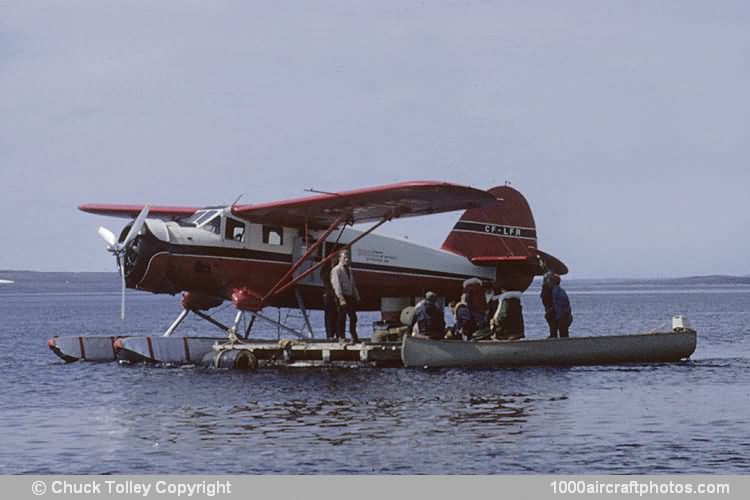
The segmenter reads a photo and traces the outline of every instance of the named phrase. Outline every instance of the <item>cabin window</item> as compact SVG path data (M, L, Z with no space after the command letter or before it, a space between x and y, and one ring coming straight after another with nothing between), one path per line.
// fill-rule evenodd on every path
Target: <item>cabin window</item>
M245 228L245 224L231 218L227 218L226 223L225 235L225 239L237 241L242 241L244 236Z
M279 226L267 226L263 225L263 243L271 245L279 246L283 245L283 228Z

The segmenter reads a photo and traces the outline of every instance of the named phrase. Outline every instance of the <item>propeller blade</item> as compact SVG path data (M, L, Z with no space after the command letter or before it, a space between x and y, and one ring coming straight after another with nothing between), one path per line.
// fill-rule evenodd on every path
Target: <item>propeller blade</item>
M144 224L149 212L149 206L146 204L135 220L128 234L122 244L122 247L125 248L140 232Z
M121 301L121 320L125 320L125 304L126 282L124 272L124 258L121 254L118 258L118 261L120 265L120 269L122 278Z
M108 244L108 250L114 250L116 246L117 241L115 235L108 229L101 226L98 229L98 233L103 240Z

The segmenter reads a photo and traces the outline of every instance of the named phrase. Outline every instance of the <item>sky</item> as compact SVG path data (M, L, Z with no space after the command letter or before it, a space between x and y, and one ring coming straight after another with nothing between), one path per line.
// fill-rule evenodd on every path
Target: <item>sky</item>
M750 209L750 3L742 1L573 1L569 2L417 1L93 1L0 1L0 237L0 269L59 271L114 271L116 264L95 231L100 224L119 232L125 221L81 213L76 206L90 202L189 205L229 204L242 193L242 204L303 196L307 187L331 192L407 180L439 180L486 188L509 182L527 197L535 216L540 248L564 260L575 278L669 277L708 274L750 275L748 216ZM413 241L439 248L460 213L390 222L380 233L407 236Z

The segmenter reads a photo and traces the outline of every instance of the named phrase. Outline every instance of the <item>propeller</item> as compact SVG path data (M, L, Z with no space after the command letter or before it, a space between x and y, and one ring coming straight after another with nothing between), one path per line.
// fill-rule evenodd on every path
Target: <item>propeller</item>
M116 257L121 277L122 284L121 295L121 319L124 320L125 316L125 299L126 283L124 266L125 264L125 254L129 245L142 230L149 212L149 206L145 205L134 221L128 233L122 242L118 243L114 233L108 229L100 226L98 230L98 234L107 244L107 250L112 253Z
M100 226L98 230L98 234L103 238L108 245L107 249L110 251L114 250L116 246L116 238L114 234L108 229Z

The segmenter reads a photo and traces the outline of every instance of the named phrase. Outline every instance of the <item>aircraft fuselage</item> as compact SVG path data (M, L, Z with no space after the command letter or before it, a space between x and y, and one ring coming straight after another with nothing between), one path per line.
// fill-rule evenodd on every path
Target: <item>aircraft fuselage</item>
M201 296L230 300L233 290L248 289L262 297L271 289L324 231L309 231L306 242L304 231L295 228L249 223L233 217L220 209L206 209L204 216L198 212L190 219L199 222L147 220L145 230L135 241L125 260L126 282L128 287L159 293L173 294L185 291ZM496 277L496 268L475 266L466 257L416 244L402 239L371 233L352 246L352 267L361 298L358 308L364 310L380 309L382 297L419 297L429 290L449 299L456 299L461 295L463 281L474 276L491 283ZM295 277L336 248L346 245L362 232L348 228L330 234L315 254L295 272ZM322 309L323 284L319 269L299 282L297 286L307 308ZM292 288L268 300L268 306L296 307L297 301Z

